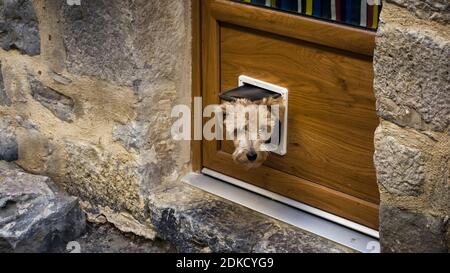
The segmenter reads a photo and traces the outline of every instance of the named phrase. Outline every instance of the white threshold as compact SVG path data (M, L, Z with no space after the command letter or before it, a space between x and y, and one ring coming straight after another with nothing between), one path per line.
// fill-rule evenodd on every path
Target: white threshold
M192 173L187 174L182 180L191 185L218 196L276 219L343 245L363 253L376 253L380 252L379 235L378 231L372 229L327 212L318 209L250 184L228 176L210 169L202 168L202 174Z

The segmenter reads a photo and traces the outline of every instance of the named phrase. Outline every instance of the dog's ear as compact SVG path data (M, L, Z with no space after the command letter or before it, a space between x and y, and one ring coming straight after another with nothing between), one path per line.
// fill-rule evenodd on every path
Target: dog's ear
M271 106L278 105L279 107L279 118L280 120L284 120L285 108L284 100L283 97L274 98L270 97L268 98L264 98L261 103L264 105L267 105L271 110Z
M262 100L262 104L270 106L275 105L280 105L280 108L282 104L283 106L283 97L274 98L272 97L268 97L270 98L265 98Z
M222 111L223 117L223 119L226 119L227 115L227 107L232 107L234 104L231 102L225 101L227 102L225 102L220 105L219 105Z
M239 98L237 99L236 99L234 103L236 104L234 105L238 105L247 106L255 104L256 103L252 101L244 98Z
M220 105L219 105L223 113L226 114L226 108L233 105L231 104L233 103L231 103L227 101L225 102Z

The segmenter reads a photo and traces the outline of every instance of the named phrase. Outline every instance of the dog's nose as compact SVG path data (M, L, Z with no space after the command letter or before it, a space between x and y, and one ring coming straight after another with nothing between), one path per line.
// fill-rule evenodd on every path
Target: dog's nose
M255 161L257 157L257 154L256 153L252 151L253 152L248 152L246 155L249 161Z

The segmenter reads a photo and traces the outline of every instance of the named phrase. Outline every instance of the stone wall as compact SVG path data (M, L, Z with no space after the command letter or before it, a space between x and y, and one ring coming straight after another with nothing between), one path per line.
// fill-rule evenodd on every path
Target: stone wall
M382 121L375 134L375 162L381 195L380 216L380 238L383 252L448 252L450 245L449 217L450 213L450 182L449 178L450 160L450 26L450 2L446 0L431 1L427 0L392 0L385 1L381 16L381 23L377 34L374 61L375 76L374 87L377 100L377 110Z
M15 161L28 172L49 176L69 193L80 197L91 221L111 221L120 228L152 239L158 219L151 219L155 191L176 180L189 169L190 151L188 142L173 142L169 136L171 123L170 112L174 104L190 104L191 88L190 46L191 42L190 1L184 0L81 0L81 6L67 4L66 0L0 0L0 156L0 160ZM449 213L450 209L450 77L449 73L450 39L450 3L446 0L385 0L376 40L374 88L381 122L375 134L375 162L381 195L380 216L381 249L386 252L447 252L450 245Z
M190 104L190 30L190 1L182 0L158 1L136 0L82 0L80 5L68 5L66 0L0 0L0 60L1 64L0 89L0 159L14 160L27 171L49 176L71 194L80 197L92 220L104 221L105 217L121 229L152 238L154 234L148 215L147 197L154 187L177 179L189 165L189 143L172 142L169 135L171 123L170 111L174 104Z

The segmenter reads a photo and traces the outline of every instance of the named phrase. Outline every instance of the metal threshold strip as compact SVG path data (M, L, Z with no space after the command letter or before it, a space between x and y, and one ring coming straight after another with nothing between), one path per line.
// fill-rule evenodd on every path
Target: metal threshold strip
M380 251L379 239L379 232L369 228L340 217L266 190L206 168L202 168L202 174L194 173L187 174L182 180L191 185L218 196L276 219L348 247L363 253L376 253Z

